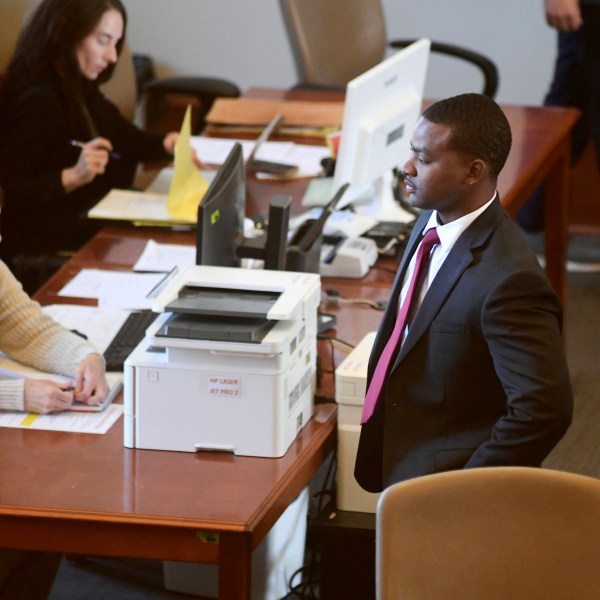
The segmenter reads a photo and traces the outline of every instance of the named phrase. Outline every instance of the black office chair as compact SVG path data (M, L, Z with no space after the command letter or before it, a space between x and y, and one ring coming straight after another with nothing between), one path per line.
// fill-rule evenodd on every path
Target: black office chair
M346 0L342 5L336 0L279 0L282 10L300 77L300 83L295 87L343 90L348 82L384 59L387 48L402 48L412 43L413 39L388 41L384 13L380 0ZM482 72L484 80L482 92L493 99L498 87L498 69L490 59L474 51L448 44L432 41L431 51L469 62Z
M217 97L238 97L242 93L234 82L219 78L196 76L157 78L155 73L152 59L145 55L132 54L127 42L124 46L112 77L102 88L104 94L118 106L123 115L132 120L140 103L145 103L145 113L147 122L154 119L168 108L168 96L173 95L182 95L194 98L196 115L192 128L192 134L198 134L204 126L204 119Z

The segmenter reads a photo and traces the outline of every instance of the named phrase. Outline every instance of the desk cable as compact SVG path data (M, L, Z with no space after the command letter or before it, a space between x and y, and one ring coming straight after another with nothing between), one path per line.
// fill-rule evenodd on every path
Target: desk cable
M366 298L343 298L337 290L328 289L323 291L322 297L322 301L329 305L352 304L366 305L376 310L383 311L387 305L387 300L383 301L377 301Z
M385 272L391 273L395 275L397 272L397 268L392 268L379 265L376 263L369 268L372 270L374 269L379 270Z
M334 503L335 495L335 486L337 466L337 452L332 451L321 489L312 496L310 500L315 500L309 508L306 542L306 554L308 561L294 572L289 579L288 586L290 594L284 598L298 598L302 600L316 600L320 597L318 593L320 582L320 570L319 551L320 545L318 537L318 532L314 524L316 520L324 511L328 501ZM300 575L301 581L295 585L294 582Z
M330 347L330 357L331 365L328 369L324 367L319 356L317 356L317 387L320 387L323 375L323 373L334 375L336 366L335 363L335 351L336 349L347 355L353 350L354 346L351 344L340 339L321 334L317 334L317 341L322 341L328 343ZM325 396L326 395L315 394L315 404L335 403L335 397ZM334 392L335 390L335 377L334 379Z

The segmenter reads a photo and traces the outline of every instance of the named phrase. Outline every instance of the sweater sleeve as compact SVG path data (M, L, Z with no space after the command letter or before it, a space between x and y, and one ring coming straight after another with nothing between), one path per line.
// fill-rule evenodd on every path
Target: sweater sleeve
M10 380L0 380L0 409L5 410L24 411L24 379L14 379Z
M43 371L69 376L73 376L78 363L88 355L99 351L80 337L67 330L42 311L40 305L29 297L4 263L0 261L0 350L19 362ZM7 380L0 382L0 408L23 410L23 382Z

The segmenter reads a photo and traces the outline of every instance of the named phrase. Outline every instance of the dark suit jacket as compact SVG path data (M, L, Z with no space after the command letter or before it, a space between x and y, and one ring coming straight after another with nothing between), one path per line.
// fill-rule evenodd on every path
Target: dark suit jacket
M412 323L405 341L389 374L386 386L371 418L362 428L355 468L356 480L367 490L375 492L399 481L436 472L471 467L502 465L539 466L570 425L572 414L572 394L560 331L562 314L559 302L534 254L517 228L504 211L498 197L460 236L432 283ZM399 296L406 269L431 213L426 211L416 224L397 273L388 307L381 322L369 363L369 381L394 324Z

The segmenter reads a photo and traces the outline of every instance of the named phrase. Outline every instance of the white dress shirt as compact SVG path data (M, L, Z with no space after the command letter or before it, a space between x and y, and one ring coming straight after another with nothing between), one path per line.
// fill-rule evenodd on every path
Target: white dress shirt
M439 225L437 210L433 212L423 231L423 235L429 230L436 227L440 243L433 247L428 270L423 276L421 287L419 291L418 303L420 304L443 263L460 236L478 216L486 210L496 197L497 192L489 201L476 210L458 219L443 225ZM410 282L415 265L418 247L412 257L405 275L399 301L399 310L407 294ZM403 339L407 332L408 326L404 333Z

